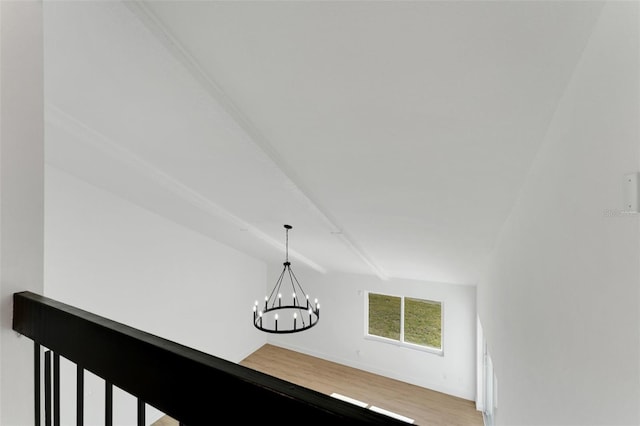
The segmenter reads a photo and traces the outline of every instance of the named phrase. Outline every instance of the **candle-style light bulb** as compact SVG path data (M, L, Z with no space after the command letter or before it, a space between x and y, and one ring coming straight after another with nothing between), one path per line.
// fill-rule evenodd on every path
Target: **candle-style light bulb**
M282 296L279 292L278 297L278 301L280 307L281 305L281 300Z
M309 295L306 295L306 307L309 308Z
M277 332L278 326L278 314L275 314L275 329Z
M294 293L296 292L292 293L293 304L295 307L296 303L296 293Z
M295 331L296 327L297 314L295 311L293 314L293 327Z
M268 308L268 296L265 295L265 312Z

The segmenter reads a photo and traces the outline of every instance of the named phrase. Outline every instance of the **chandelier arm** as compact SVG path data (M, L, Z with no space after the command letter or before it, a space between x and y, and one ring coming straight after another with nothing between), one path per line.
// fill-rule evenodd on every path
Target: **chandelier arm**
M279 292L280 287L286 270L287 269L286 264L272 290L268 300L270 301L273 296L272 307L272 308L275 307L276 297L273 293L278 294L277 291Z
M300 307L298 308L300 315L301 321L303 325L303 328L306 328L306 323L304 319L305 318L304 314L308 312L307 311L305 308L304 312L302 307Z
M308 296L302 287L294 273L290 267L289 269L290 273L293 277L296 283L302 292L305 296L306 301L307 305L307 309L311 309L317 316L318 314L318 309L311 306L309 301L308 300Z
M288 270L291 284L293 291L296 295L297 297L297 293L298 293L295 287L293 275L291 268L289 266ZM303 291L303 296L305 296L304 292ZM295 298L298 299L298 297ZM296 302L296 300L293 301Z
M308 312L308 308L302 306L297 296L294 302L294 307L298 309L303 326L306 327L305 317L304 314ZM296 296L298 292L296 288L294 282L294 278L297 283L297 281L290 266L288 268L292 288ZM304 296L305 303L308 303L306 299L306 294L298 282L298 286L302 292L303 298Z
M290 273L293 277L293 278L300 289L305 296L306 298L307 294L302 287L297 278L291 269L290 267L289 269ZM295 291L295 288L294 289Z
M285 272L289 265L285 265L285 266L281 275L281 276L274 287L272 294L276 293L275 294L273 298L272 307L276 307L276 300L278 299L279 303L279 307L281 302L281 301L278 295L281 295L281 288Z

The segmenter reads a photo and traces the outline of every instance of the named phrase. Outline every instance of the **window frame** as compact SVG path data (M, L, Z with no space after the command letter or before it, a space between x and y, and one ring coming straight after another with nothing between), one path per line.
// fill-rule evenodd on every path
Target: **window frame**
M365 318L364 325L364 334L365 339L394 345L411 349L435 354L440 356L444 356L444 338L445 310L444 302L439 300L427 299L422 297L385 293L373 291L364 291L364 314ZM416 299L440 304L440 327L441 331L440 338L440 348L408 342L405 341L404 325L405 319L405 298ZM369 295L372 294L400 298L400 336L399 340L376 335L369 334Z

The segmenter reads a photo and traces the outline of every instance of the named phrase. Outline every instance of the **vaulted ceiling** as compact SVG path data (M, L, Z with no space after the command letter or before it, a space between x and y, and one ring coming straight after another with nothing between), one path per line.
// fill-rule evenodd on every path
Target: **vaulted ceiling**
M602 7L599 2L551 1L527 2L505 1L190 1L106 2L45 1L45 102L47 162L128 199L141 206L267 262L283 261L284 223L291 224L289 257L321 272L338 271L451 283L475 284L515 200Z

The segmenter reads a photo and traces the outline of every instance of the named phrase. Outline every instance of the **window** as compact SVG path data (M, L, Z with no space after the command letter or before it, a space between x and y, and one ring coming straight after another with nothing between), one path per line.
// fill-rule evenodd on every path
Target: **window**
M368 316L367 335L376 338L381 338L387 341L393 341L413 347L426 349L442 354L442 302L413 298L373 293L368 293Z

